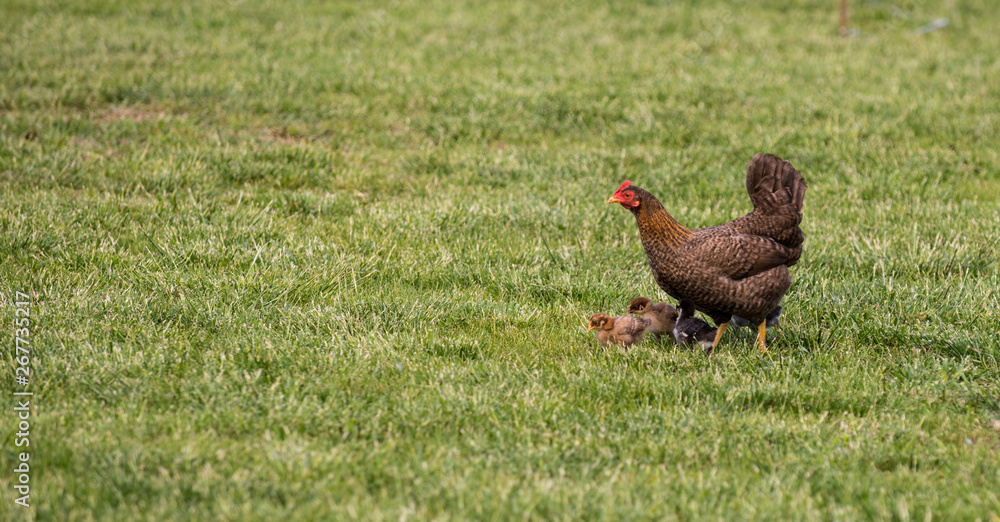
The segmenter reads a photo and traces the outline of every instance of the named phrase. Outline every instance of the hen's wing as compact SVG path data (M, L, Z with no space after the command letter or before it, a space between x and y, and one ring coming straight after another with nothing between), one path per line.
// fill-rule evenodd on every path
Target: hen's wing
M731 229L725 226L700 230L700 237L690 244L691 255L714 267L720 274L732 279L737 280L752 276L778 266L789 264L790 260L798 258L800 250L787 247L768 237L743 233L733 234Z

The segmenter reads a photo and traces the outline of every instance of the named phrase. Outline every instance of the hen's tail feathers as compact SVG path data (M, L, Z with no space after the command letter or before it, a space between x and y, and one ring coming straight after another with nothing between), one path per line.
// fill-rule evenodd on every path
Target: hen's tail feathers
M793 211L801 220L805 191L808 186L803 177L790 163L770 154L757 153L751 160L748 166L746 182L747 190L755 209L768 213L778 211L782 213Z
M758 153L749 162L746 182L749 195L754 206L752 232L758 235L769 237L789 249L786 265L790 266L795 264L801 254L801 247L804 236L798 225L801 223L805 192L807 184L802 175L788 162L769 154Z

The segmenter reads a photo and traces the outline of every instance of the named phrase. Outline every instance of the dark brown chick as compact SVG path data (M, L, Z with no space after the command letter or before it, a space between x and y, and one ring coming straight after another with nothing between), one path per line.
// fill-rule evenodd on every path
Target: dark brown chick
M625 347L629 347L641 341L650 322L648 319L628 316L611 317L603 313L593 314L590 319L588 331L597 330L597 339L603 345L613 344Z
M717 328L712 327L705 322L695 317L695 303L689 299L682 299L678 304L679 315L673 330L673 334L677 342L683 346L693 344L697 341L707 353L711 353L713 348Z
M645 318L650 320L650 325L646 328L646 332L652 334L658 342L662 340L661 336L665 336L669 339L673 339L672 333L677 317L677 312L673 307L664 302L654 303L650 298L640 297L631 301L628 307L628 314L638 314Z
M733 315L743 317L758 327L758 344L761 351L765 351L765 329L767 316L774 311L792 283L789 269L801 256L804 236L800 227L807 184L802 176L790 163L768 154L756 154L748 165L745 185L754 209L744 216L725 224L693 230L681 225L651 193L624 181L607 202L620 204L634 215L654 279L662 290L676 299L693 299L698 309L712 318L719 327L715 342L720 339Z

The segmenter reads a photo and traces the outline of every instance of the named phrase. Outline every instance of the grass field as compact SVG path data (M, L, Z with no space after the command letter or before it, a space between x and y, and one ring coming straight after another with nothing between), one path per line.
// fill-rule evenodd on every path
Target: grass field
M0 288L4 347L0 520L549 519L840 519L999 520L1000 510L1000 306L998 272L1000 205L1000 11L988 0L851 1L852 38L840 38L834 1L459 2L368 2L8 0L0 3ZM620 313L634 296L666 297L653 284L632 216L605 201L625 177L653 191L690 228L723 223L750 210L742 178L749 158L761 150L791 160L806 176L805 249L768 354L758 356L750 332L728 334L714 357L648 342L630 351L601 349L585 331L585 318L596 311ZM15 411L15 294L32 295L31 509L15 506ZM914 29L943 16L950 26L919 36Z

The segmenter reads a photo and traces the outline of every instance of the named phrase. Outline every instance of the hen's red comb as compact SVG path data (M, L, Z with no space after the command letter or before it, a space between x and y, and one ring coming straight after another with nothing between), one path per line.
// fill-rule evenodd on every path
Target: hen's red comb
M625 180L616 192L616 193L620 192L630 186L631 184L629 180Z

